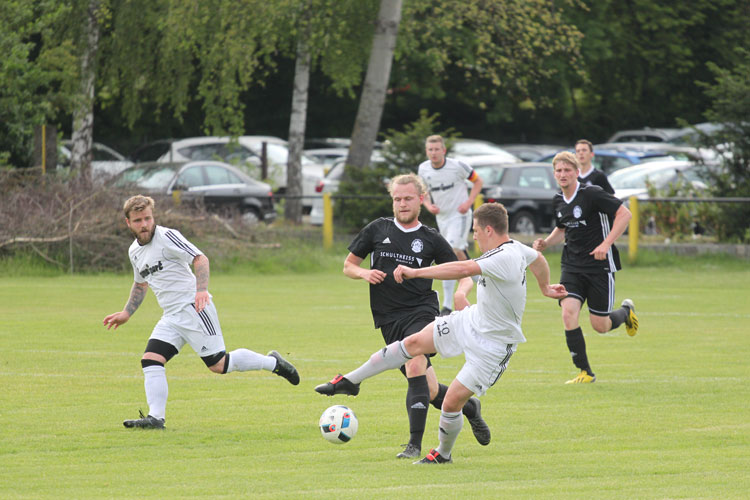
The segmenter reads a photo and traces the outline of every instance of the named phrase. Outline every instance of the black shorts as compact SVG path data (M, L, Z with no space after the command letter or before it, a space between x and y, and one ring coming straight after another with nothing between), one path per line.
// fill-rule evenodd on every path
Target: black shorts
M403 340L407 337L422 330L426 326L434 320L437 314L432 315L428 313L421 312L413 316L405 316L387 324L381 326L380 330L386 345L388 345L394 342ZM431 366L430 358L435 354L424 355L427 359L427 367ZM400 370L405 376L405 367L401 366Z
M563 270L561 274L560 283L564 285L568 293L568 296L580 300L582 304L587 302L590 314L601 316L608 316L611 312L614 304L615 290L615 280L614 273L582 273L566 271Z

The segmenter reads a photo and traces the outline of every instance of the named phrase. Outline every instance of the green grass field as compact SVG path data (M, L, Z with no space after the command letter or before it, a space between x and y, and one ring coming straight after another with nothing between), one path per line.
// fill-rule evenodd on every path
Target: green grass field
M299 367L303 382L295 388L267 371L214 376L188 347L166 367L170 387L166 432L123 429L121 421L146 408L139 358L160 311L152 294L130 322L113 333L102 328L101 319L124 305L132 282L129 276L0 277L0 381L0 498L255 498L259 499L404 498L747 498L750 491L750 306L750 266L744 263L719 264L715 261L687 260L668 266L627 267L617 278L617 299L634 298L642 330L632 339L622 329L606 335L595 335L583 314L589 357L599 380L591 386L564 385L576 372L567 353L557 304L542 297L531 278L524 327L528 342L520 346L501 381L483 397L483 412L494 433L491 445L482 448L474 440L467 423L454 449L454 465L424 468L394 458L409 435L404 405L405 383L398 372L389 372L365 382L358 398L319 396L311 389L337 373L355 368L383 343L371 324L365 283L346 279L338 268L311 274L253 274L243 271L212 276L211 289L218 307L228 349L245 347L264 353L275 347ZM351 443L339 447L322 440L316 422L326 406L347 403L360 419L359 433ZM463 360L436 358L438 376L446 383L455 375ZM438 411L430 410L424 448L437 445ZM550 255L554 277L559 256Z

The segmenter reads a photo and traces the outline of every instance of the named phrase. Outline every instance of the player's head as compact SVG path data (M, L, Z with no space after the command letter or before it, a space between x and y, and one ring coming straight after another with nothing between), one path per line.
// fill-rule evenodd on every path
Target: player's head
M508 235L508 216L506 208L501 203L484 203L474 212L473 219L473 236L479 245L481 251L485 252L491 249L493 245L490 241L493 235L502 237Z
M446 153L446 148L443 139L440 135L430 135L425 142L425 149L426 155L434 167L440 167L443 165Z
M568 187L574 187L581 168L579 161L574 154L566 151L564 151L555 155L552 162L554 170L554 175L560 187L564 189Z
M426 186L420 177L415 174L411 173L397 176L391 179L389 186L389 192L393 201L393 211L395 219L400 223L404 225L408 225L413 223L418 219L421 207L426 191Z
M575 144L575 155L578 160L581 167L587 171L591 164L594 154L593 144L589 141L585 139L579 139Z
M155 206L154 200L150 197L141 195L137 195L127 199L123 207L126 218L126 222L129 228L141 246L147 244L153 239L155 231L155 222L153 216L153 210Z

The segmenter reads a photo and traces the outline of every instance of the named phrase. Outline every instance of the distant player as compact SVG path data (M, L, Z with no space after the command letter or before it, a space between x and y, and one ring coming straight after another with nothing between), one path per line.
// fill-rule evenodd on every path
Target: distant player
M421 224L418 217L425 192L424 184L417 175L408 174L397 176L390 181L389 189L393 202L393 216L376 219L363 228L349 246L350 252L345 260L344 273L352 279L362 279L369 283L371 309L375 327L379 328L386 344L401 340L419 331L439 314L438 300L430 279L416 279L404 285L397 284L392 273L399 264L415 268L426 268L433 264L456 261L456 257L448 243L437 231ZM404 450L396 458L414 458L420 456L429 403L440 409L448 388L438 382L428 356L415 356L401 369L408 382L406 405L410 428L410 438ZM491 437L490 429L481 416L481 405L476 397L466 402L464 412L479 443L483 445L489 444ZM317 392L331 397L334 393L331 385L316 388ZM369 255L369 269L361 267L362 261Z
M483 185L483 181L470 166L458 160L446 157L446 149L442 137L438 135L427 136L425 149L428 160L419 165L418 173L428 186L428 193L423 202L426 209L435 215L439 231L451 245L458 259L465 260L469 258L467 251L469 231L472 223L472 206ZM455 280L443 280L443 307L440 314L449 314L453 308L453 292L455 288ZM467 180L472 183L471 191L467 194Z
M580 165L580 170L578 180L583 185L596 185L600 187L609 194L614 194L614 189L609 182L607 176L604 172L593 167L592 160L595 155L592 142L584 139L576 141L575 148L575 153Z
M568 152L560 152L553 159L554 174L562 192L553 196L553 204L557 225L546 239L538 238L532 246L540 252L565 240L562 254L560 283L564 285L569 295L560 301L567 345L574 364L580 371L579 375L565 383L593 383L597 379L588 361L585 341L579 322L580 311L584 303L588 302L591 326L600 334L614 329L625 323L628 336L636 335L638 328L638 320L633 303L629 298L623 301L620 308L613 310L615 291L615 272L621 269L618 251L614 243L627 227L631 214L621 201L597 186L582 185L578 180L580 168L576 156Z
M129 428L164 429L168 388L165 370L165 365L187 342L213 373L223 374L235 371L266 370L281 376L294 385L299 384L299 376L295 367L274 350L265 356L242 348L227 353L216 309L208 291L209 273L209 262L207 257L176 230L156 225L153 215L154 201L149 197L138 195L127 200L123 207L128 227L136 239L129 248L129 256L134 272L134 281L128 301L123 311L107 315L102 322L109 329L126 323L141 304L150 286L164 314L154 328L141 360L145 381L145 390L150 412L138 419L123 421L124 426ZM195 274L189 268L192 263Z
M543 294L552 298L561 298L567 295L563 286L549 284L549 267L544 257L538 252L508 237L508 213L501 204L487 203L478 208L474 215L474 237L484 255L472 260L450 262L435 266L418 268L400 265L394 271L394 280L406 286L414 279L422 278L445 279L460 279L456 297L456 311L450 315L436 318L417 333L395 342L374 353L368 361L355 370L315 389L340 394L358 394L362 381L389 369L394 369L425 354L437 353L446 358L465 354L465 363L451 384L444 398L439 426L439 445L416 463L425 464L451 463L453 446L463 425L462 408L475 394L481 396L499 380L518 344L526 341L521 326L526 300L526 267L532 271ZM473 285L470 276L479 276L477 284L477 304L470 306L467 297Z

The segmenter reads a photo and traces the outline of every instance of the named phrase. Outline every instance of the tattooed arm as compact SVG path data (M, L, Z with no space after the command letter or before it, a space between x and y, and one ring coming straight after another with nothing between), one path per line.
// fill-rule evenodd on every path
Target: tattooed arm
M210 297L208 291L208 285L210 272L209 269L209 259L204 255L199 255L194 258L193 263L194 272L196 277L196 285L195 308L197 312L201 312L206 307L210 301Z
M144 300L149 285L145 283L134 283L131 290L130 296L127 303L122 311L108 315L104 318L103 323L107 328L108 330L114 327L114 329L128 321L131 316L138 308Z

